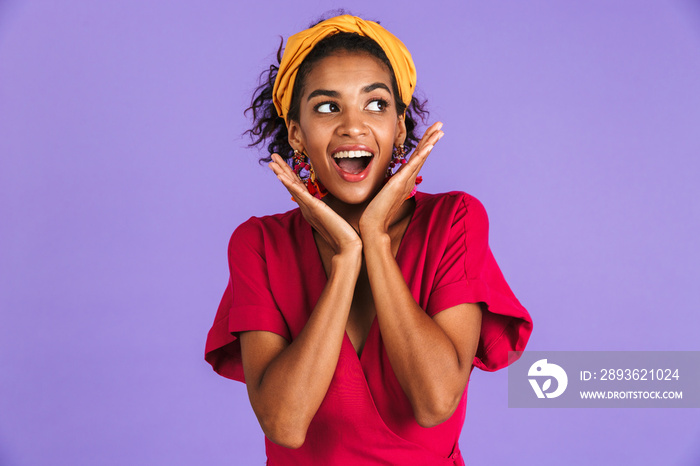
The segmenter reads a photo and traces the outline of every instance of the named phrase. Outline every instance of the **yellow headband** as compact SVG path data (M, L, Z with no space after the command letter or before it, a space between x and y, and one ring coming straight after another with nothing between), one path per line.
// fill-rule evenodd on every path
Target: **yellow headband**
M405 46L400 40L377 23L348 15L344 15L331 18L292 36L288 39L273 88L273 101L278 114L288 123L287 119L292 97L292 92L298 70L304 59L319 41L330 35L340 32L353 32L373 39L382 49L386 54L395 74L401 100L408 106L410 104L416 83L416 71L411 55Z

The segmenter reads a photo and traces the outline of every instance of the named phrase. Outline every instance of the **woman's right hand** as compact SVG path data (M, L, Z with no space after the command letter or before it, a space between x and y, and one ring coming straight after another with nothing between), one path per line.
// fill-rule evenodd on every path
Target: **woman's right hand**
M319 236L319 251L322 245L326 256L333 253L327 273L327 282L304 326L291 342L273 332L251 331L240 333L241 353L246 384L252 407L267 438L273 442L288 448L298 448L303 445L309 427L327 393L337 366L362 260L362 241L352 226L327 205L310 194L304 184L279 155L273 154L269 166L298 204L305 219Z
M303 216L312 227L326 242L336 254L362 254L362 240L353 227L325 203L311 195L305 185L287 163L277 154L272 154L272 161L268 165L287 189L299 206Z

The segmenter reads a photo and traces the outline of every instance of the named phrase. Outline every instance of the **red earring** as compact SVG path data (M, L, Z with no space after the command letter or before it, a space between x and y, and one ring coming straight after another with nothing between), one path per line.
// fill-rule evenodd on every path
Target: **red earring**
M402 143L398 146L394 146L392 154L392 158L389 165L387 169L386 178L390 178L395 172L394 168L398 171L402 165L407 163L405 156L406 152L407 152L405 147Z
M293 170L305 184L310 194L319 199L323 198L327 193L327 191L317 178L312 166L309 161L307 156L302 152L294 148L294 153L292 163Z
M394 147L392 154L392 159L387 169L386 177L386 181L394 175L401 167L407 163L406 157L407 149L403 144L399 144L401 145ZM416 176L415 184L408 198L413 197L417 190L417 186L423 181L422 176Z

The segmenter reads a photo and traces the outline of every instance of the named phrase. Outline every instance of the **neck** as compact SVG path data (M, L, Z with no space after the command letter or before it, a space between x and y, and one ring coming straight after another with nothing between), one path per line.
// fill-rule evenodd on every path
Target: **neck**
M362 216L371 199L361 204L347 204L333 197L330 193L322 200L357 231L359 231L359 223Z

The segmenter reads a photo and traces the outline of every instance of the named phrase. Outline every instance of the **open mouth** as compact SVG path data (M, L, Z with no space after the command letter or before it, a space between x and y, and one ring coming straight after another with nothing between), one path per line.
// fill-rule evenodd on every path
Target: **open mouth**
M371 152L362 150L351 150L349 151L340 151L334 154L333 157L336 164L343 172L356 175L364 171L368 167L374 155Z

